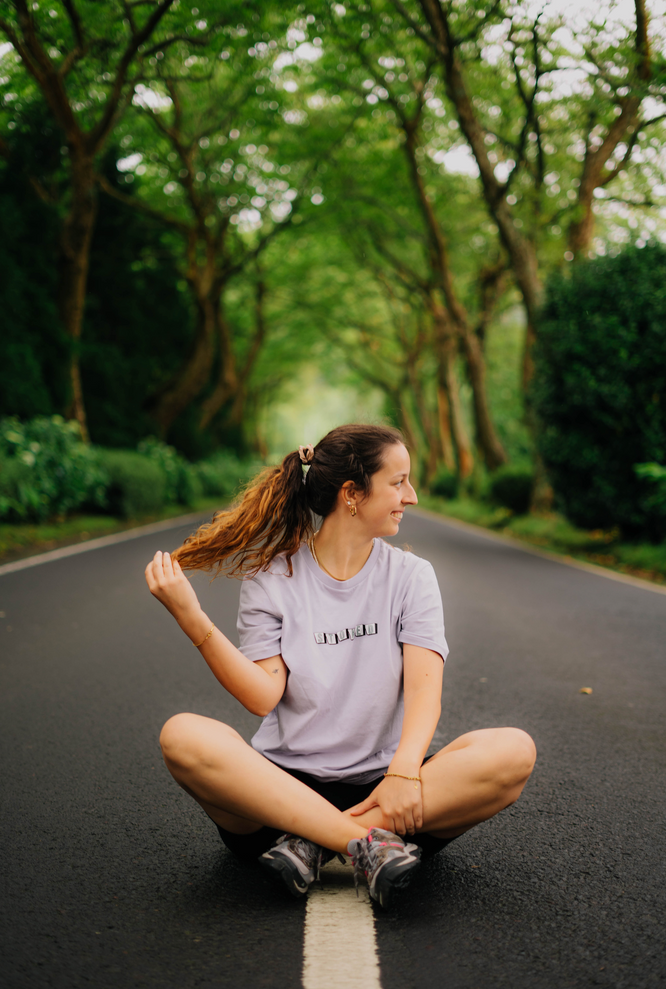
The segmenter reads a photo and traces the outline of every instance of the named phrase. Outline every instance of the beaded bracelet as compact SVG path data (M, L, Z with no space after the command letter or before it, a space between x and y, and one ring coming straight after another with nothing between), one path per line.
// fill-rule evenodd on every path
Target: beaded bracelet
M408 780L417 781L421 784L421 776L408 776L401 774L388 772L384 773L384 777L396 777ZM418 789L418 787L415 782L415 789Z

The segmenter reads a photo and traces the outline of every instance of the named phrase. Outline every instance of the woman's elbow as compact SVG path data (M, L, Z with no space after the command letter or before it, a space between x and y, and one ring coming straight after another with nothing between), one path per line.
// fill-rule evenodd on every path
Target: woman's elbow
M273 698L258 698L254 697L243 702L243 706L251 713L262 718L265 717L274 710L280 698L279 697Z

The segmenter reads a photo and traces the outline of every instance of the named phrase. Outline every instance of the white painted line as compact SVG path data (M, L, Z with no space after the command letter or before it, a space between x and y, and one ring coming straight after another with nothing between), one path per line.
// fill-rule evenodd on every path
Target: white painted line
M343 866L336 861L323 868L321 873L322 885L313 884L308 894L305 922L302 989L381 989L380 975L376 944L374 915L366 885L359 887L359 897L356 896L351 865Z
M86 552L160 532L165 531L202 520L208 514L212 516L213 510L208 513L200 512L192 513L134 528L110 535L67 546L6 564L0 566L0 576L64 558Z
M409 509L410 511L446 526L457 528L474 533L496 542L500 542L529 554L558 563L562 565L592 573L613 580L657 593L666 595L666 585L662 585L615 571L593 564L577 560L567 555L539 549L512 536L497 533L480 526L437 513L431 510L418 507Z

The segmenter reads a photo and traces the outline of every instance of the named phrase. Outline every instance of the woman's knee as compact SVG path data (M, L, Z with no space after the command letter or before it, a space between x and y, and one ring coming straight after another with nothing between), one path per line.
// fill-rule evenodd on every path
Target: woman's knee
M536 760L536 746L530 735L521 729L515 728L503 728L497 730L500 735L496 751L498 758L497 766L500 778L507 789L518 789L519 794L531 774Z
M169 766L178 765L186 768L200 761L204 756L206 750L212 743L218 748L223 747L226 738L240 738L235 730L226 725L192 713L180 713L170 718L162 728L159 741L165 761Z

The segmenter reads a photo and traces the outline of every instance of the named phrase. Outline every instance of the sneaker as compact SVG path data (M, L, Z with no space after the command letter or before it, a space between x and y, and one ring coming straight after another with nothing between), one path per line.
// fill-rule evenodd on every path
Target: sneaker
M310 841L291 834L285 834L278 839L277 844L258 858L259 864L276 880L284 883L293 896L298 897L305 895L313 882L319 879L320 868L336 857L336 853ZM344 862L343 856L337 856Z
M405 842L398 836L381 828L371 828L366 838L350 840L348 850L354 866L354 879L357 889L359 876L364 873L368 883L370 896L384 908L389 907L392 901L394 890L406 886L420 862L421 850L419 846Z

